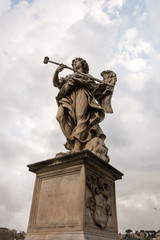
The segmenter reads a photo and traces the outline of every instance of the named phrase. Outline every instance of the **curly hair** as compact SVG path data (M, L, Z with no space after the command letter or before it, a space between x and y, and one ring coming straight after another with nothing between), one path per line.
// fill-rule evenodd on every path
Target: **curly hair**
M85 73L89 73L89 66L87 62L85 62L87 61L82 58L79 57L72 60L72 66L73 66L75 61L78 60L81 62L84 74Z

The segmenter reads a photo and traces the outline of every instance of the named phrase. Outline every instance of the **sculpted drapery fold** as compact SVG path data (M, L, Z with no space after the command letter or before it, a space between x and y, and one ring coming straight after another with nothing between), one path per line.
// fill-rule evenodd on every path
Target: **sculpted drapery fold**
M79 71L87 74L85 76L75 72L65 77L59 79L58 73L63 70L64 66L58 67L53 78L53 85L59 88L59 92L56 98L58 106L57 119L63 132L65 136L67 141L65 147L71 152L87 149L93 152L97 155L104 159L105 161L109 161L107 154L108 150L104 143L105 135L99 125L99 123L105 118L105 113L112 113L111 100L116 80L116 75L111 71L105 71L101 74L104 78L102 82L97 84L92 76L88 74L89 67L86 61L80 58L75 58L72 63L73 67Z

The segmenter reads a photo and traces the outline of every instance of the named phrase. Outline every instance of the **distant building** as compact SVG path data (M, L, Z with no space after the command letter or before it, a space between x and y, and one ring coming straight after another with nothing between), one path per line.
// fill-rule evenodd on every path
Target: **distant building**
M126 234L119 233L118 238L119 236L119 240L160 240L160 230L157 231L153 230L141 230L140 232L136 230L135 233L131 232L130 233L127 229Z

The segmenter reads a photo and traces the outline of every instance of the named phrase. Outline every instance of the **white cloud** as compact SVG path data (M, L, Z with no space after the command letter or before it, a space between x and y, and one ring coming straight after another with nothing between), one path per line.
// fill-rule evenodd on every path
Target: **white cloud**
M10 0L3 0L1 1L0 2L0 13L3 12L8 11L10 8Z
M118 10L125 4L126 0L108 0L106 4L108 12L114 14L116 14L114 13L118 14Z
M104 0L96 1L92 1L94 0L90 1L89 2L89 10L88 12L93 18L96 22L101 24L103 25L107 24L111 24L113 22L110 19L110 18L106 11L103 10L103 9L105 6L105 2Z
M138 30L135 28L131 28L127 30L123 37L121 42L119 44L119 49L121 52L126 51L126 53L127 53L136 57L137 57L142 53L146 54L150 54L153 50L150 42L143 41L140 37Z
M117 73L118 79L112 101L114 115L107 115L102 125L107 136L106 143L109 148L110 163L121 171L125 173L124 179L118 183L117 193L118 199L118 206L119 227L124 230L128 227L133 227L138 215L143 222L137 221L136 229L149 227L145 216L152 213L146 208L152 204L157 206L159 196L157 192L159 181L155 176L159 167L159 149L158 145L159 139L158 129L159 125L159 61L160 55L151 39L147 34L147 30L141 27L146 24L148 13L146 9L139 17L137 9L135 25L130 24L129 12L121 13L120 9L125 8L126 1L91 1L65 0L60 2L59 0L35 0L30 3L26 1L21 1L10 10L10 2L6 0L0 3L1 38L0 55L1 70L0 77L0 101L1 113L0 117L1 125L0 131L1 135L0 143L1 149L1 172L2 178L0 188L3 193L0 198L0 225L19 230L25 230L28 217L34 179L34 175L27 172L27 164L53 157L57 152L65 151L63 146L65 139L55 119L57 108L55 97L59 89L52 88L52 76L56 68L53 64L43 65L43 57L47 55L55 61L70 65L73 58L78 56L83 57L87 60L90 66L90 73L96 77L104 70L111 69ZM133 215L128 226L127 220L130 213ZM136 209L142 209L141 213L135 216ZM155 8L151 4L150 12ZM156 215L154 219L159 219Z
M112 65L113 67L118 65L119 64L124 68L129 70L125 72L126 76L122 76L125 77L126 82L132 89L137 90L141 90L145 85L152 70L151 69L151 56L154 55L154 50L150 42L142 39L140 36L138 29L134 28L129 28L123 35L121 39L118 44L117 52L115 57L112 61Z
M148 10L148 14L150 21L151 22L149 22L151 26L150 27L150 31L152 32L149 32L155 36L152 37L155 37L159 35L160 34L160 30L158 22L159 22L159 14L160 2L157 0L154 1L154 4L153 4L148 0L146 0L147 10Z
M160 202L157 196L153 194L149 193L151 194L143 193L137 193L139 194L134 194L128 197L128 199L126 198L119 201L119 205L122 206L124 206L126 208L130 208L130 206L136 210L137 209L144 211L147 211L152 205L152 209L153 211L154 207L158 207Z

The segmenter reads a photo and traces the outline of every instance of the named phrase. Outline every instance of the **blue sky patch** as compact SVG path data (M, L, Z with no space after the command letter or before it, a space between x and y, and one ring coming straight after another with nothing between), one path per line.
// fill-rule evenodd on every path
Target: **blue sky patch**
M25 1L30 3L34 0L11 0L11 8L14 8L14 6L21 2Z

